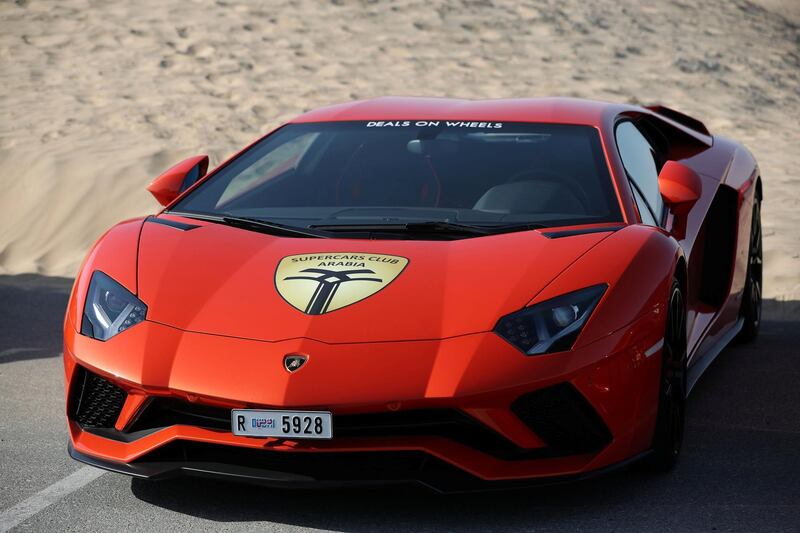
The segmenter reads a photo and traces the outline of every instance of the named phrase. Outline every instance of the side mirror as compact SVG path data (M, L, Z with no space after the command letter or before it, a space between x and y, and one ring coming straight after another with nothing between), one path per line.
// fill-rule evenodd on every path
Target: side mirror
M206 175L209 163L209 159L207 155L201 155L189 158L175 165L160 175L147 186L147 189L162 206L167 206L185 190Z
M700 197L702 190L702 180L696 172L687 166L676 161L667 161L658 176L659 190L664 202L673 214L674 219L671 231L678 240L685 238L688 213Z

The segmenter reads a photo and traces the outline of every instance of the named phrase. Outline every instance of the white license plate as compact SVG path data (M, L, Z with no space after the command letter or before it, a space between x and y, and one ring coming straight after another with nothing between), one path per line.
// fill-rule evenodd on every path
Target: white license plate
M234 435L257 437L276 437L298 439L332 439L332 417L330 412L320 411L248 410L232 410L231 415L232 431Z

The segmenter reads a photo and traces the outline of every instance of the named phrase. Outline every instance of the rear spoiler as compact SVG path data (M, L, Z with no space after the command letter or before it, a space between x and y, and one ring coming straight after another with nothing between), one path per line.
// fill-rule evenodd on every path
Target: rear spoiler
M645 108L655 113L673 121L687 128L706 136L711 137L711 134L704 124L700 121L673 109L660 105L653 105L651 106L645 106Z

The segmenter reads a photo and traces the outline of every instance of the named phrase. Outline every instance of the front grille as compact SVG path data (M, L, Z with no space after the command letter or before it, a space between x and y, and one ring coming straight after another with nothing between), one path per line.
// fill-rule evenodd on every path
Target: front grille
M105 379L79 366L73 379L73 388L70 400L72 418L83 428L112 428L119 416L127 396L124 390Z
M612 436L606 425L585 397L569 383L562 383L523 395L512 403L511 409L528 427L547 443L548 447L562 455L597 452L611 442Z
M523 395L512 404L511 409L524 423L546 443L546 448L523 449L477 420L456 409L429 409L349 415L333 415L334 439L374 437L387 438L406 436L430 436L441 437L504 460L520 460L555 457L599 451L612 440L609 430L588 402L572 385L564 383ZM175 398L153 397L146 404L131 425L122 432L104 433L106 437L126 441L134 440L160 429L174 425L186 425L230 432L230 409L189 402Z
M551 449L523 449L473 418L456 409L421 409L405 411L348 415L333 415L334 438L363 437L436 436L454 441L496 457L509 460L537 458L551 456ZM141 436L161 428L179 424L230 431L230 409L193 403L171 398L152 398L132 425L125 430L128 435Z

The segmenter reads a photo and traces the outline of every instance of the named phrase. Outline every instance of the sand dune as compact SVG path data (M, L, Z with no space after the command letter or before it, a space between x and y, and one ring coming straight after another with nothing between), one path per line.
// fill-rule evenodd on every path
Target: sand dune
M793 0L679 0L668 2L549 0L534 2L404 0L393 2L287 0L268 2L97 2L82 0L0 2L0 273L34 272L72 276L89 246L108 226L123 218L155 211L156 205L143 188L151 178L180 158L198 153L211 153L213 164L288 117L323 104L382 95L434 95L472 98L562 95L641 103L661 102L702 118L713 132L743 140L761 162L765 193L766 297L800 300L800 183L794 166L800 137L800 3Z

